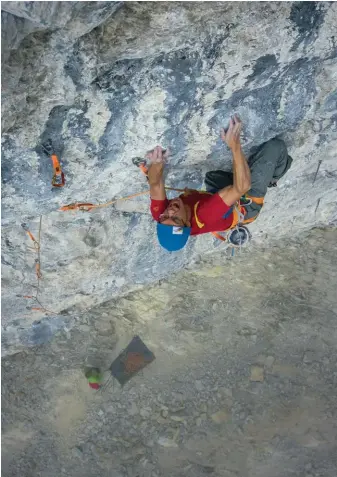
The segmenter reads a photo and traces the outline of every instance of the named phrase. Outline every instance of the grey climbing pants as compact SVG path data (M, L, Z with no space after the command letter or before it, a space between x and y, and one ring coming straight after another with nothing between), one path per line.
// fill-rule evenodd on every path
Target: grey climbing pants
M273 138L254 149L248 159L248 163L251 171L251 189L246 194L253 197L264 197L267 192L268 186L270 186L282 177L287 172L290 167L293 159L288 155L287 148L283 140L277 138ZM233 184L233 173L217 170L206 173L205 179L206 191L214 193L227 186ZM245 206L247 212L245 219L254 218L260 211L263 206L254 203Z

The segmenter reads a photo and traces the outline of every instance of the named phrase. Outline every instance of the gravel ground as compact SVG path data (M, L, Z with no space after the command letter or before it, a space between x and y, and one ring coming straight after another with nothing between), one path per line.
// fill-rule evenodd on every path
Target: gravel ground
M217 477L335 477L337 473L336 426L336 368L337 310L336 299L337 231L316 229L296 243L282 241L265 250L260 246L243 250L232 259L223 252L203 258L199 263L156 285L105 303L83 316L72 330L59 333L50 343L5 358L2 362L2 452L4 477L127 477ZM156 356L156 360L122 388L115 381L108 383L103 392L89 389L83 371L86 364L99 364L104 370L135 335L139 335Z

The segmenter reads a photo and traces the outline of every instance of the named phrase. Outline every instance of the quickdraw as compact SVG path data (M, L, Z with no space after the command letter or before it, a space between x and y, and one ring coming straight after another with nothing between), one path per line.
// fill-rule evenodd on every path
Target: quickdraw
M35 262L35 269L37 278L40 279L42 278L40 263L39 259L36 259Z
M143 175L145 175L146 179L149 180L148 177L148 169L146 164L146 160L142 158L138 157L134 158L133 157L132 161L135 166L139 168Z
M53 165L53 175L52 180L51 182L53 187L63 187L65 184L65 177L58 159L56 155L52 153L51 158Z
M39 237L39 241L38 242L30 231L27 225L28 224L22 223L21 225L22 227L26 232L29 237L33 242L34 244L34 248L37 254L37 258L35 260L35 269L36 275L38 282L42 277L40 263L40 244L41 224L41 216L40 219Z
M73 203L68 205L60 207L59 211L67 211L76 210L89 211L94 208L95 208L95 205L91 203Z
M39 228L38 237L37 241L34 236L30 231L25 223L21 224L23 228L26 232L29 237L34 243L34 247L37 257L35 260L35 270L37 282L36 288L36 292L35 296L31 295L24 295L21 297L31 300L41 306L38 307L34 306L30 307L26 307L32 311L41 311L50 314L57 314L52 311L45 308L38 298L40 290L40 281L42 277L41 268L41 262L40 257L41 253L41 249L40 245L41 241L42 216L40 216Z
M53 169L53 174L52 178L51 183L53 187L63 187L65 184L65 177L61 166L57 156L54 152L54 148L51 140L49 139L48 141L43 144L42 143L42 148L46 155L50 156L52 161Z
M38 242L28 228L27 224L23 223L21 225L24 230L25 230L29 237L32 241L34 245L35 250L38 251L39 251L39 244Z

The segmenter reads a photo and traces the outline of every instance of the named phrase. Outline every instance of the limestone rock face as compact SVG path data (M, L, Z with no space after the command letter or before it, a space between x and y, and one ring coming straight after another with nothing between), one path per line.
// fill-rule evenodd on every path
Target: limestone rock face
M201 255L220 246L210 235L192 239L183 251L171 255L158 247L147 196L90 212L59 212L59 206L75 202L103 202L147 189L147 183L132 164L132 157L142 156L157 143L170 148L171 155L167 171L167 183L175 187L201 188L205 171L215 168L231 168L231 155L219 139L219 130L234 112L239 113L244 123L243 143L245 151L277 135L284 137L294 161L291 169L276 188L268 192L265 206L259 218L250 228L256 242L302 233L314 226L334 223L336 219L337 55L336 31L337 4L325 2L252 3L238 2L2 2L2 250L4 353L14 352L26 345L44 342L58 329L67 325L72 317L133 288L157 281L195 261ZM50 312L27 309L33 305L22 296L35 294L34 252L30 248L32 243L21 225L25 222L35 237L38 233L40 216L42 216L40 301ZM67 184L63 189L51 188L52 164L42 147L49 139L61 160ZM31 338L36 321L44 323L44 331ZM314 181L319 159L322 163Z

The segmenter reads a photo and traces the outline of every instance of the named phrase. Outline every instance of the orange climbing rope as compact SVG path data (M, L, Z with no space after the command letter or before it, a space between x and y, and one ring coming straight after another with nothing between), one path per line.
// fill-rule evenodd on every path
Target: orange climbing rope
M129 195L129 196L118 198L103 204L81 203L72 203L68 205L62 206L58 211L63 211L80 210L89 212L93 209L104 208L114 204L119 201L123 201L131 199L140 196L149 194L149 190L144 191ZM186 189L178 189L169 187L165 187L166 190L170 190L178 192L184 192Z

